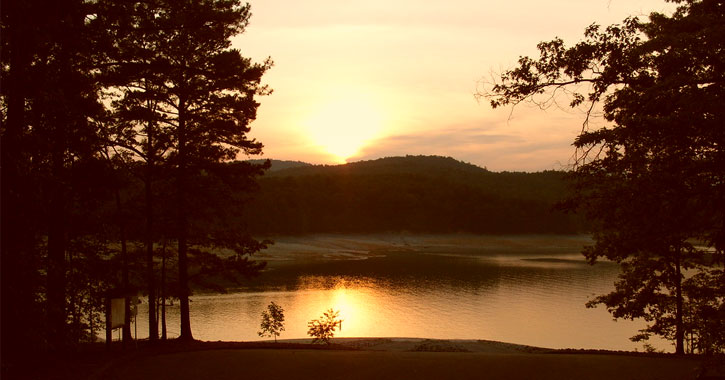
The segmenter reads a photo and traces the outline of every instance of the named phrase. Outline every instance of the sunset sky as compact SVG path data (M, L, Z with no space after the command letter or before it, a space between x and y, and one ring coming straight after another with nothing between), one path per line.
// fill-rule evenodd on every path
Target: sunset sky
M567 167L573 152L572 141L581 128L582 114L576 111L542 110L529 106L492 110L485 101L479 102L473 97L479 83L514 65L519 56L536 54L536 43L559 36L570 45L581 39L585 27L594 22L606 25L620 21L629 15L646 15L653 11L670 13L674 6L661 0L476 0L371 0L361 1L327 0L294 1L288 0L251 0L253 17L246 33L234 38L234 46L256 61L271 57L276 64L263 78L275 93L262 98L257 120L252 125L252 136L265 144L265 158L304 161L317 164L332 164L410 154L449 156L493 170L534 171Z

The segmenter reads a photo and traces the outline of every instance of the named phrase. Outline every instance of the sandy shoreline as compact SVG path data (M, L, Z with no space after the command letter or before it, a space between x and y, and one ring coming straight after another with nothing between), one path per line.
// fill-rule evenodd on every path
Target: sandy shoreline
M437 234L378 233L380 234L319 234L292 236L270 236L274 244L254 255L252 259L265 260L271 267L293 261L328 260L343 260L366 259L398 252L467 252L473 250L477 252L505 253L559 250L564 248L578 255L583 246L591 243L591 237L587 235L513 235Z
M21 365L16 365L9 371L4 362L3 379L37 378L50 379L260 379L560 379L697 379L706 368L707 375L725 376L722 358L682 357L665 354L571 350L556 350L501 342L472 340L442 340L411 338L338 338L331 346L311 345L307 339L283 340L277 342L195 342L187 343L171 341L151 347L143 342L136 348L132 347L122 351L118 345L109 354L99 345L88 352L52 358L36 357Z
M392 352L470 352L503 354L548 353L556 351L552 349L516 344L483 340L443 339L434 339L414 338L396 337L394 338L336 338L332 340L334 344L341 347L357 350ZM291 339L287 340L280 340L279 343L305 344L311 344L311 339Z

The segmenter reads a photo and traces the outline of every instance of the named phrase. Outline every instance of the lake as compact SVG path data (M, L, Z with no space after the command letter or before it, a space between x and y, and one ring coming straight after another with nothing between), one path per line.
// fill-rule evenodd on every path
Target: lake
M492 340L552 348L584 348L622 350L642 349L642 344L627 339L645 325L640 321L614 321L605 308L586 309L585 303L595 295L611 291L619 269L617 265L606 262L588 266L580 253L581 247L591 242L587 236L542 236L408 235L393 234L369 236L327 235L277 238L274 246L254 257L268 262L268 269L259 277L225 294L197 294L191 297L191 320L194 337L201 340L242 341L259 340L260 314L272 300L285 309L285 330L279 339L307 338L307 322L320 316L327 309L339 310L343 322L338 337L402 337ZM170 337L179 336L178 304L167 308L167 321ZM139 338L147 337L147 303L139 306ZM670 343L659 341L650 342L657 348L672 351Z

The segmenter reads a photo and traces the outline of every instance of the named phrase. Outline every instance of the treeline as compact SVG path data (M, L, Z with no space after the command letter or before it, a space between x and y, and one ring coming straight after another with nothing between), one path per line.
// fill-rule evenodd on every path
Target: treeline
M576 233L582 230L581 222L573 216L556 210L556 205L564 196L566 189L563 172L547 171L534 173L512 172L494 172L449 158L433 156L409 156L379 159L336 166L300 166L269 172L259 180L260 190L247 208L250 231L261 234L410 232L421 233L452 233L459 232L505 234L542 233Z
M250 6L235 0L186 1L76 0L53 2L38 0L2 1L2 22L0 108L2 155L2 298L2 340L3 368L23 368L22 360L41 350L62 352L80 342L94 341L101 326L107 298L127 298L144 294L149 303L149 340L158 340L157 300L170 296L179 298L181 339L192 340L189 306L190 287L204 285L206 277L242 275L259 269L247 256L265 246L243 231L236 205L241 205L265 166L246 163L228 164L240 154L261 154L263 144L247 136L259 104L257 99L271 91L260 80L272 64L269 59L256 64L231 47L231 38L245 30L251 16ZM130 338L129 316L126 312L123 340Z

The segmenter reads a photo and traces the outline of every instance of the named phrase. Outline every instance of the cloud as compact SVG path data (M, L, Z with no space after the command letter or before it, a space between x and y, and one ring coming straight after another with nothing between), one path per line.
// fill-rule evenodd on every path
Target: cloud
M412 147L423 149L441 147L448 149L454 148L462 149L469 146L476 147L502 143L514 143L521 142L520 138L512 135L496 134L490 134L485 131L470 129L457 130L449 129L448 130L432 131L425 133L400 135L388 137L377 141L383 148Z
M572 152L571 141L568 137L552 136L523 135L515 133L499 133L483 128L463 127L390 136L371 142L357 155L347 161L367 160L390 156L413 155L435 155L450 156L456 159L472 163L496 171L512 170L537 171L551 169L559 169L566 166Z

